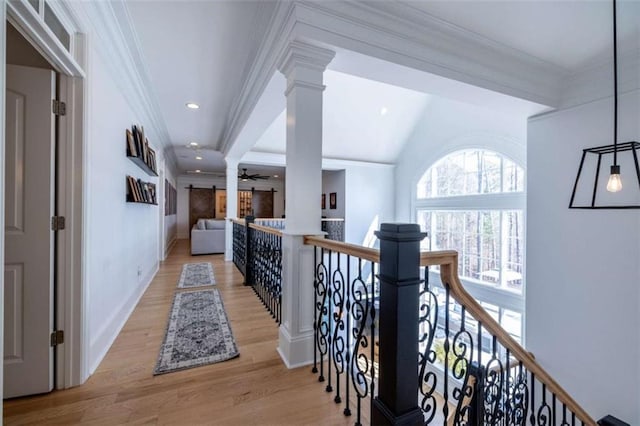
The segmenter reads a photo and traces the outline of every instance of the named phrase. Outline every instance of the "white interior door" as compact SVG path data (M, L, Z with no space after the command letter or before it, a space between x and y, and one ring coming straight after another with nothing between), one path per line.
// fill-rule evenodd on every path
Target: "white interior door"
M52 101L55 97L55 73L49 70L18 66L7 65L6 70L5 240L4 303L4 398L47 392L53 389L53 349L50 344L50 336L53 329L53 270L54 236L51 229L54 201L55 121L52 112Z

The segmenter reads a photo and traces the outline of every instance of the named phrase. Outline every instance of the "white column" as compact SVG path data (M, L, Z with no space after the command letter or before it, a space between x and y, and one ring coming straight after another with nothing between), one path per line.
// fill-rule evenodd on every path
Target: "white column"
M313 249L303 243L304 235L321 235L322 138L322 110L323 72L336 53L329 50L293 40L281 59L278 67L287 79L286 99L287 105L285 212L286 218L282 242L283 257L282 296L282 322L279 332L279 342L278 351L287 366L293 368L312 363L313 357L313 280L314 274Z
M237 217L238 191L238 161L234 159L228 158L226 160L227 167L226 172L226 216L225 247L225 261L233 261L233 224L229 219Z

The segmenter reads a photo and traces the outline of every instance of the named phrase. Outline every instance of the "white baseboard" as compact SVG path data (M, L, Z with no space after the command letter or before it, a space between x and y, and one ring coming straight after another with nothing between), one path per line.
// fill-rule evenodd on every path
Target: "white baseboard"
M166 260L166 259L177 242L177 237L174 237L167 245L165 249L164 256L162 260Z
M121 331L145 292L155 277L159 269L159 264L156 264L153 271L144 282L144 284L138 287L137 291L132 294L111 317L107 320L95 339L90 343L90 354L98 354L95 358L89 360L89 376L93 374L106 355L108 351Z

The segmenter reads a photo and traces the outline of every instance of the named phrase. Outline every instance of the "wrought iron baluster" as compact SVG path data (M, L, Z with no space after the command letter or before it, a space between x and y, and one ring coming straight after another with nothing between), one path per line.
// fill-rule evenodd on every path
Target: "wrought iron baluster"
M373 418L373 403L375 395L375 371L376 355L375 357L376 339L375 335L376 329L376 311L375 304L376 294L381 294L375 290L377 281L376 276L376 264L372 262L371 265L371 300L370 304L371 318L371 345L370 349L371 355L370 362L371 380L370 403L370 418Z
M351 416L350 402L350 387L351 387L349 378L351 373L350 368L351 363L350 363L353 352L352 351L351 320L351 303L349 287L349 283L351 283L351 255L346 255L347 273L347 280L344 285L345 295L345 310L344 310L346 317L346 353L345 364L347 371L345 378L346 398L346 406L343 412L345 416Z
M540 426L546 425L550 423L552 416L551 407L547 404L546 389L546 385L542 382L542 402L537 412L537 425Z
M352 384L357 397L356 418L355 426L362 426L362 400L368 396L370 392L369 382L367 380L367 374L370 373L366 350L369 346L369 340L365 334L366 323L369 317L370 307L370 299L367 287L362 277L362 264L363 260L358 258L358 276L352 281L350 290L352 303L352 312L353 325L350 331L354 340L354 351L350 368Z
M448 394L449 376L448 372L449 354L450 345L449 344L449 336L450 330L449 326L450 316L449 308L450 302L450 293L449 284L445 282L445 321L444 360L444 376L443 399L444 399L443 406L443 411L444 421L446 422L449 416L449 410L448 403L449 405Z
M437 298L430 288L429 283L429 267L424 267L424 279L420 294L420 310L419 318L420 324L419 345L423 346L419 352L419 391L421 395L420 402L420 406L423 411L425 418L425 424L429 424L434 418L438 408L436 396L437 376L434 370L428 368L433 365L436 360L436 353L433 348L433 344L438 324L438 302Z
M484 395L486 405L485 416L485 422L491 425L495 425L502 421L504 414L501 404L504 383L503 382L503 376L504 372L502 363L499 358L497 352L497 340L496 336L492 336L492 357L486 366L486 383Z
M316 294L319 300L316 305L317 320L316 318L317 327L316 338L318 351L320 355L319 366L320 364L320 373L318 379L321 383L325 381L324 370L325 370L324 361L324 356L328 354L328 345L327 336L329 332L327 317L328 312L327 305L328 272L325 265L325 259L326 253L324 248L321 248L320 261L316 269L317 273L318 285L316 290Z
M318 247L314 247L313 253L314 253L314 297L313 307L314 313L314 318L317 318L318 288L319 281L318 278ZM314 333L314 354L313 352L314 359L314 363L312 369L312 373L316 374L318 371L317 354L318 356L318 334L319 330L318 325L316 320L314 319L313 325Z
M468 383L470 378L469 371L470 363L473 358L474 345L472 335L466 330L466 309L462 306L461 313L461 322L460 329L454 336L452 344L452 349L454 360L452 367L452 374L455 379L462 382L461 387L454 387L453 394L453 398L457 401L454 422L455 425L466 425L469 421L471 408L470 403L473 393L473 386Z
M333 273L332 264L333 251L329 251L328 262L328 279L326 293L327 291L327 305L328 313L327 311L328 334L327 338L328 342L327 365L327 372L328 382L326 388L326 392L329 393L333 391L332 382L332 368L331 355L333 352L333 337L332 339L333 325L332 288Z
M344 302L345 298L344 293L344 277L341 268L341 253L337 253L336 268L333 273L332 280L333 287L332 291L333 297L332 301L335 308L333 315L334 327L332 340L333 344L333 360L336 378L336 395L334 399L335 404L342 402L340 391L340 377L344 372L344 357L345 343L343 335L345 327L344 322Z
M535 374L532 372L530 372L531 384L531 413L530 417L531 425L536 425L536 421L535 390Z

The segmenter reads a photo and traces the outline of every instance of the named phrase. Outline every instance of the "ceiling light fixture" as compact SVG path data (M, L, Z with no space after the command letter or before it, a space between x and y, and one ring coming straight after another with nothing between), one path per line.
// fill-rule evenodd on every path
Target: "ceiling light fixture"
M388 110L386 107L382 107L380 111L380 115L383 116L387 114Z
M192 102L185 103L187 108L195 110L195 109L199 109L201 107L197 104Z
M201 160L204 159L200 156L196 156L195 159L197 160Z
M202 171L200 169L196 169L195 171L196 173L200 173Z
M198 145L198 143L196 142L190 142L190 143L189 145L193 147L197 147Z
M602 156L608 154L613 154L613 163L610 168L610 175L606 187L607 191L614 193L620 192L623 188L620 173L621 168L618 162L618 154L624 152L631 152L639 185L640 183L640 170L637 151L640 147L640 143L633 141L618 143L618 102L617 71L617 15L616 0L613 0L613 47L614 97L613 144L585 149L584 150L574 185L569 208L592 209L639 209L640 205L596 205L596 199L600 168ZM590 205L575 206L574 202L579 182L580 177L587 154L597 154L597 163Z

